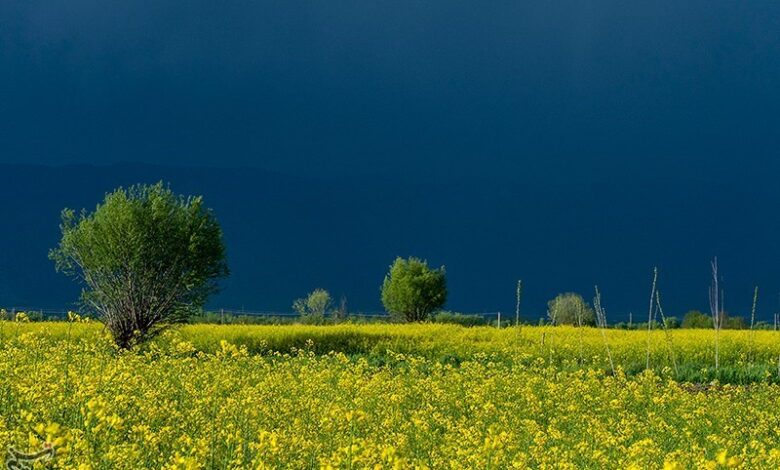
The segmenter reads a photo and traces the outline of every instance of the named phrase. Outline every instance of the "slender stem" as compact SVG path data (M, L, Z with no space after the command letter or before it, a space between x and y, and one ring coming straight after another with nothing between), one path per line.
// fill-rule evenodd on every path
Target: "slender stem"
M606 318L606 314L601 304L601 295L597 286L595 286L596 295L594 299L594 307L596 311L599 326L602 338L604 342L613 376L616 375L613 359L605 331L607 325Z
M712 273L712 284L710 288L710 306L714 330L715 328L715 342L714 346L715 352L715 367L716 373L719 369L719 337L723 315L722 311L723 305L723 294L719 286L718 263L716 256L711 263Z
M658 290L656 290L656 302L658 310L661 316L663 329L666 339L676 376L679 377L679 372L676 359L671 333L668 328L666 320L661 304L660 298L660 294Z
M522 280L518 280L517 284L516 295L516 311L515 326L519 328L520 322L520 308L522 292Z
M759 290L758 286L755 286L752 307L751 311L750 334L750 351L749 356L751 361L753 361L754 351L754 339L755 333L754 328L757 303L758 294Z
M583 331L582 327L583 311L584 308L583 303L578 303L578 311L577 318L578 328L579 350L579 358L580 366L583 362Z
M657 267L653 267L653 278L651 291L650 296L649 308L648 321L647 340L646 357L646 369L650 369L650 356L651 336L651 332L653 320L653 311L655 298L655 294L657 286L658 271Z

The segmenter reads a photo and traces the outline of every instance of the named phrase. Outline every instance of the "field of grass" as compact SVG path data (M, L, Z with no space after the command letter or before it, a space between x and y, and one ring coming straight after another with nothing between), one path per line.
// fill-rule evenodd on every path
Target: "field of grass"
M469 328L447 325L231 326L193 325L172 329L151 344L133 352L117 351L97 323L1 323L0 331L0 443L30 453L51 441L57 452L48 465L57 468L529 468L779 468L780 464L780 388L779 381L780 334L772 332L721 331L721 369L714 371L712 330L677 330L668 338L660 331L650 336L651 371L644 371L647 358L647 332L606 330L606 343L599 330L561 327ZM606 344L617 372L610 367Z

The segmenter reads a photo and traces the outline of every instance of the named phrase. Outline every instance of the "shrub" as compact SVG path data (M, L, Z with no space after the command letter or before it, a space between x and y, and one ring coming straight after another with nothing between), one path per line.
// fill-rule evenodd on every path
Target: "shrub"
M728 316L724 318L724 322L722 326L725 329L744 329L749 328L744 318L740 316Z
M668 329L673 329L680 328L680 322L678 318L673 316L671 317L667 317L665 320L665 327Z
M445 311L442 311L433 316L433 322L438 323L456 324L467 327L482 326L489 324L482 315L470 315Z

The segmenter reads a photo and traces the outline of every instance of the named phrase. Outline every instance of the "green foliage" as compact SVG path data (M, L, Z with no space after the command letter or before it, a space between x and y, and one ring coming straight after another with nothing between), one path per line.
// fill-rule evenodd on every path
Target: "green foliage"
M481 315L472 315L443 311L434 315L432 319L434 323L440 323L455 324L467 327L484 326L488 324L485 318Z
M343 294L339 302L339 306L331 312L331 318L334 323L339 323L347 320L349 313L347 305L347 299Z
M205 311L193 316L189 317L188 324L234 325L288 325L300 322L297 317L289 316L276 316L254 315L241 314L225 312L225 313L209 311Z
M614 329L631 330L648 330L648 322L635 322L631 323L625 322L617 322L609 326ZM661 328L661 324L657 321L652 321L650 328L653 329L657 329Z
M743 317L739 316L726 316L723 323L722 328L727 329L745 329L749 327L749 326Z
M701 312L697 310L692 310L684 315L681 327L684 328L713 328L712 316ZM721 329L745 329L749 327L743 317L739 316L731 316L726 312L724 310L721 314Z
M691 310L684 315L682 322L682 328L713 328L712 317L697 310Z
M318 324L323 323L326 315L332 305L332 299L328 291L321 289L316 289L308 294L306 298L300 298L295 300L292 307L295 312L299 314L303 323Z
M573 293L563 293L548 302L548 317L552 324L585 325L596 325L595 313L591 307L587 304L579 294Z
M677 317L673 316L671 317L666 317L665 322L665 327L668 329L673 329L680 328L681 324L679 319Z
M210 295L218 290L217 281L228 275L221 230L210 210L204 207L202 197L181 197L159 183L154 185L136 185L126 190L121 188L107 195L92 213L82 212L78 215L71 209L62 210L62 237L58 247L49 252L58 270L79 280L85 287L81 298L86 308L95 311L104 322L118 345L126 347L155 335L164 324L184 321L201 307Z
M427 262L413 257L406 259L398 257L390 267L389 273L385 277L381 290L382 301L387 311L410 322L425 321L430 313L442 307L446 303L447 293L445 268L433 269L428 267Z

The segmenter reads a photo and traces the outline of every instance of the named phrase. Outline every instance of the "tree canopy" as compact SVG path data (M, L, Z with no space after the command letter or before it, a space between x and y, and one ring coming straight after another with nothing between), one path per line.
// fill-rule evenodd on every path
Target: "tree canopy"
M211 211L204 206L202 198L177 195L161 183L153 185L139 185L113 191L90 214L83 210L78 215L71 209L63 209L61 227L62 237L58 246L49 253L57 269L75 278L84 285L82 300L86 307L100 316L120 346L125 347L156 334L162 325L184 321L204 304L209 296L218 290L218 280L227 276L228 271L221 229Z
M548 317L553 324L586 325L595 325L596 321L595 314L593 310L578 293L566 293L560 294L548 302Z
M387 311L410 322L426 320L431 312L442 307L446 303L447 292L445 268L432 269L428 267L427 262L413 257L406 259L398 257L390 267L389 271L384 280L381 290L382 301Z

